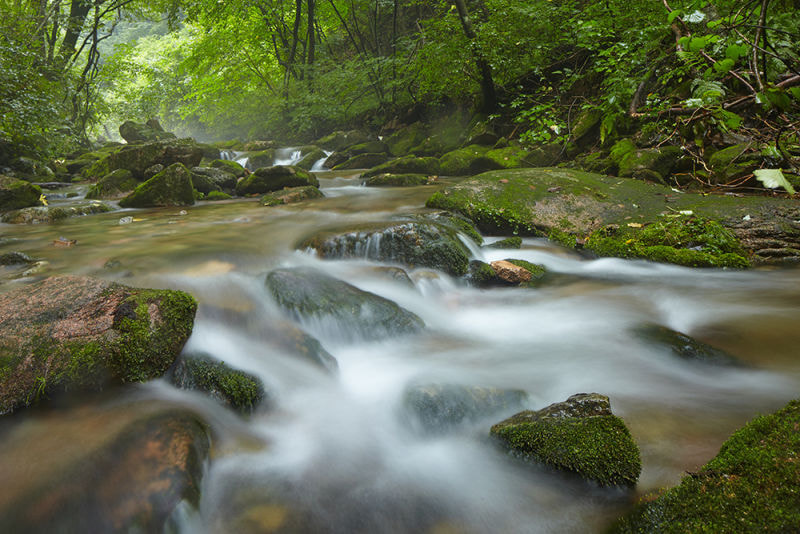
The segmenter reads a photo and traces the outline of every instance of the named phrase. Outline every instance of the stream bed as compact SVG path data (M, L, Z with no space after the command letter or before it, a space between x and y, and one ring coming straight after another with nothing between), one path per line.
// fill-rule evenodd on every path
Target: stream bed
M199 301L197 320L185 351L202 352L262 378L271 399L270 405L245 418L196 393L176 389L162 379L76 405L47 407L0 420L0 509L24 491L31 477L46 477L70 464L87 442L102 441L114 426L156 405L195 412L211 428L212 448L203 479L199 511L182 506L169 523L176 532L470 532L479 533L600 532L643 493L676 484L682 475L709 461L733 431L760 413L772 412L796 396L800 385L800 269L704 270L616 259L589 259L540 239L525 239L521 250L474 249L475 257L487 262L511 257L542 264L554 275L541 288L474 288L445 274L426 269L408 270L412 284L386 276L377 263L364 260L322 260L294 246L320 229L384 221L403 214L424 212L424 202L439 186L377 189L361 187L357 172L318 174L325 198L285 207L261 207L257 201L241 200L198 204L187 209L127 210L66 220L52 225L0 225L0 252L18 250L43 261L41 275L72 274L95 276L134 286L184 289ZM403 399L409 385L438 383L526 390L526 408L538 409L583 391L609 395L614 413L624 419L641 451L643 471L635 491L604 488L509 458L488 439L489 427L511 413L440 432L423 432L411 421ZM422 333L370 342L320 323L301 323L339 363L336 377L287 354L264 337L265 325L288 320L264 285L266 274L277 267L312 267L396 302L425 320ZM717 367L678 360L661 346L650 346L632 333L646 322L667 326L725 350L746 364L741 367ZM77 243L69 247L53 246L62 237ZM25 282L5 280L0 292Z

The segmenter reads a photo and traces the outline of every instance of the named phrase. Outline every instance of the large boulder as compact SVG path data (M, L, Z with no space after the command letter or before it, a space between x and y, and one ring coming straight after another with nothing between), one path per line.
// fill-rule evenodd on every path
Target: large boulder
M224 362L217 360L205 354L185 354L180 356L170 372L170 381L178 388L197 391L206 395L223 405L244 413L251 412L267 398L262 381L254 375L232 368Z
M599 255L641 258L693 266L746 267L751 259L756 262L800 260L800 211L794 200L759 196L744 199L723 195L706 195L676 192L668 187L639 180L616 178L563 168L533 168L488 172L444 188L427 200L427 207L450 210L470 218L483 232L496 235L527 235L548 237L566 246L587 248Z
M315 175L303 169L293 166L273 166L258 169L253 173L240 180L236 188L237 195L243 196L253 194L262 194L282 189L285 187L295 187L310 186L319 187L319 183Z
M439 269L455 276L465 275L468 268L470 252L460 239L456 231L450 227L432 222L411 221L378 225L341 232L333 231L324 231L300 242L299 249L314 249L321 258L363 258L377 261L403 264L412 267L425 267Z
M137 145L125 145L115 148L82 171L85 178L90 179L98 179L118 169L128 169L136 179L145 179L145 171L154 165L160 164L166 167L179 162L189 168L198 166L203 157L204 149L192 139L173 139Z
M323 149L333 151L341 151L351 146L369 142L373 140L371 137L357 130L353 130L348 132L340 131L336 131L315 141L313 144Z
M411 416L414 424L429 432L440 432L448 430L464 423L473 422L504 412L508 414L520 409L529 397L525 391L460 385L461 384L425 384L408 386L403 395L403 406Z
M12 224L44 224L56 222L69 218L108 212L113 211L114 208L105 203L95 200L87 202L81 202L65 206L39 206L10 211L4 214L0 220L5 223Z
M384 153L363 153L354 156L341 163L337 164L331 168L334 170L369 169L382 164L388 160L389 156Z
M323 150L316 147L309 147L310 151L307 153L305 153L299 162L297 162L296 166L309 171L312 169L316 162L327 157L326 153Z
M240 178L246 175L247 173L246 169L241 165L235 161L218 159L216 159L210 162L210 167L213 168L224 171L235 176L236 178Z
M635 486L641 470L639 451L622 419L612 414L608 397L593 393L574 395L564 402L554 404L538 411L523 411L493 426L491 432L501 445L514 455L562 470L575 473L604 486Z
M183 164L177 163L168 167L137 187L133 192L120 201L120 206L135 208L185 206L193 205L195 201L192 174Z
M678 163L682 155L682 151L679 147L671 146L665 146L660 148L640 149L629 139L623 139L615 144L611 150L610 159L619 167L618 176L623 177L641 179L666 184L667 178Z
M173 139L177 138L174 134L164 131L159 122L154 119L152 119L143 124L130 121L126 121L120 125L119 130L120 134L125 141L130 144L137 144L163 140Z
M200 498L201 482L210 447L207 427L193 414L174 406L167 408L137 404L133 410L126 404L96 409L87 407L63 413L41 415L26 422L25 428L11 427L5 435L4 450L0 463L6 487L0 500L0 532L166 532L182 506L198 507Z
M220 190L228 192L233 192L238 181L236 174L231 172L227 169L214 167L193 167L191 170L193 176L193 180L199 176L203 177L213 185L212 190ZM205 190L200 192L208 193Z
M388 137L383 140L388 147L391 155L398 157L410 155L413 148L423 143L428 136L428 131L426 126L419 121L408 126L401 128Z
M42 189L38 186L18 179L0 175L0 211L12 210L41 205Z
M140 382L159 377L172 365L191 332L197 304L192 297L180 291L138 289L94 279L66 276L50 278L0 295L0 415L33 404L55 393L83 389L99 389L110 383Z
M751 532L796 532L800 523L800 470L797 465L800 446L800 400L795 400L774 414L758 417L732 435L722 446L718 455L696 472L685 476L678 487L667 490L657 498L644 501L631 513L620 520L610 531L616 533L675 532L709 532L728 533Z
M423 321L417 316L385 298L359 289L345 282L329 276L318 270L307 268L281 269L270 272L266 279L266 284L279 306L288 312L293 318L325 332L347 340L358 339L378 339L417 332L424 327Z
M102 178L93 186L89 190L86 195L86 199L118 199L126 196L136 188L140 182L134 178L132 173L126 169L117 169Z
M407 156L388 161L373 168L362 174L364 178L388 173L395 174L407 174L412 173L430 175L438 175L440 171L439 159L431 157L423 157Z
M14 176L31 182L46 182L55 180L55 173L48 165L41 161L26 157L19 157L14 159L10 162L10 166L13 171Z

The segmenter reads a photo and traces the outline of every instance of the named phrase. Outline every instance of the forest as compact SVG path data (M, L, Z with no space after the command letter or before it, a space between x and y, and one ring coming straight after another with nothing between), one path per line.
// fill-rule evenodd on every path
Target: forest
M800 359L800 15L798 0L0 0L0 501L0 532L41 532L494 534L800 531Z

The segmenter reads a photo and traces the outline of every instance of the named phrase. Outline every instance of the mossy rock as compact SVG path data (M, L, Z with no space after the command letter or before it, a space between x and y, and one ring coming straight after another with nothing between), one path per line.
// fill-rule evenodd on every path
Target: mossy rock
M749 267L749 262L738 239L718 222L699 217L688 216L664 217L651 224L619 227L614 225L605 227L594 232L587 239L584 246L599 255L628 258L639 258L693 267L720 267L743 268Z
M428 131L426 126L419 121L408 126L401 128L382 141L388 146L390 154L396 157L406 156L411 154L411 149L417 146L425 140L428 136Z
M115 209L107 204L96 200L84 202L63 207L59 206L43 206L24 208L19 210L15 210L5 213L0 220L5 223L12 224L42 224L55 223L69 218L109 212Z
M389 300L374 294L364 291L315 269L305 268L281 269L270 272L266 279L266 285L280 307L284 309L297 320L310 322L317 327L336 332L337 336L344 337L348 340L357 339L373 340L417 332L424 328L424 323L419 317Z
M210 167L222 170L228 172L238 178L245 176L246 172L245 168L241 165L235 161L227 160L216 159L209 163Z
M276 149L268 149L250 152L246 152L243 156L248 158L247 167L251 169L256 169L273 166L274 165Z
M267 398L262 381L254 375L232 368L224 362L215 359L205 354L187 354L180 357L171 370L170 375L170 380L176 387L200 392L210 397L220 403L233 409L246 413L251 412Z
M336 131L315 141L313 144L326 150L337 151L341 151L354 145L367 143L373 140L371 137L357 130L345 131Z
M722 149L712 154L709 159L709 166L712 171L712 177L715 183L723 183L737 179L751 173L758 168L762 158L758 152L751 151L751 143L744 143Z
M676 357L684 361L719 366L738 366L742 365L739 360L727 352L699 341L685 334L657 324L644 324L634 329L634 335L651 345L663 347Z
M212 191L205 196L204 200L209 201L219 201L232 199L233 197L229 194L222 191Z
M440 165L438 159L430 157L423 157L407 156L392 160L377 166L362 174L362 178L367 178L381 174L415 174L438 175L440 171Z
M126 169L132 172L135 178L144 179L146 170L154 165L160 164L166 167L179 162L189 168L198 166L203 157L203 148L192 139L172 139L138 145L124 145L114 148L104 157L98 160L82 171L84 178L92 180L99 179L117 169Z
M125 196L136 188L140 182L134 178L132 173L125 169L117 169L99 180L86 194L86 199L118 199Z
M120 201L120 206L136 208L155 207L189 206L195 204L195 198L191 172L182 163L176 163L168 167L153 177L140 185L129 195Z
M412 267L427 267L441 270L455 276L461 276L467 273L470 253L466 246L461 242L456 231L450 226L432 222L414 221L404 222L369 225L338 231L334 230L322 232L304 240L298 245L299 249L314 249L320 257L333 259L346 258L363 258L383 262L398 263Z
M454 150L443 155L440 159L440 173L447 176L456 176L473 175L499 168L492 159L483 158L490 148L478 145L472 145L466 147Z
M518 236L514 236L500 240L485 246L485 248L500 249L520 249L522 244L522 238Z
M51 395L67 391L101 389L111 383L141 382L162 376L173 363L191 333L197 304L192 297L180 291L137 289L90 278L70 277L53 277L0 295L0 334L0 415L38 402Z
M473 422L503 413L512 413L521 408L528 398L526 391L462 385L458 384L421 384L407 387L403 394L403 407L411 416L414 424L426 432L443 432L454 428L465 423Z
M395 174L387 173L370 177L364 180L363 185L369 187L409 187L426 185L430 182L427 176L420 174Z
M593 108L581 112L576 119L572 128L570 142L577 144L579 148L586 149L598 140L600 132L600 123L603 116L602 112L598 109Z
M595 393L574 395L565 402L552 405L542 410L521 412L493 426L491 432L501 445L514 455L524 459L542 463L557 469L574 473L604 486L635 486L641 470L640 452L623 421L611 413L608 398Z
M362 168L369 168L380 163L388 159L388 148L383 142L375 140L351 146L343 150L332 153L326 161L326 166L330 168L334 168L339 165L342 164L355 157L364 154L384 154L385 157L383 161Z
M324 194L315 186L311 185L307 186L286 188L267 194L261 198L261 205L266 206L273 206L291 204L305 201L311 199L323 198Z
M224 168L206 167L193 167L191 170L193 177L193 181L195 188L207 194L213 191L222 190L230 193L234 191L238 181L236 175ZM197 187L200 184L194 183L197 177L202 177L204 182L211 182L204 186L208 190L203 190Z
M27 254L15 251L0 254L0 266L6 266L29 265L35 263L35 260L30 257Z
M618 160L619 176L648 180L661 183L666 183L666 179L678 163L683 151L678 147L672 146L666 146L661 148L643 149L634 149L628 151Z
M191 183L193 188L204 195L217 191L222 191L222 188L217 183L204 173L202 174L194 171L194 169L202 169L202 167L194 167L191 172ZM222 171L221 170L222 174L227 174ZM232 178L231 174L226 176L228 176Z
M465 279L470 285L481 288L497 285L498 282L496 273L489 263L478 260L472 260L469 264L468 272Z
M345 161L334 166L332 170L369 169L382 164L388 160L389 156L384 153L363 153L352 157Z
M654 500L643 502L631 513L621 519L609 530L613 533L645 533L656 532L669 533L702 532L726 534L737 534L743 532L795 532L800 524L800 470L797 465L800 448L800 400L793 400L781 410L773 414L756 418L731 436L722 446L717 456L696 472L684 477L679 486L668 490Z
M534 166L528 160L528 151L518 146L508 146L508 147L489 150L484 156L495 162L499 168L506 169L528 167Z
M311 150L303 156L301 160L295 165L305 170L311 170L316 162L327 157L326 153L323 150L316 147L311 147L310 146Z
M542 265L518 259L509 258L504 261L523 269L530 275L530 278L519 284L522 287L538 287L541 283L547 274L547 269Z
M163 140L173 139L177 138L174 134L164 131L158 122L138 123L131 121L126 121L119 126L119 132L123 139L130 144L144 143Z
M274 166L261 168L239 181L236 188L237 195L242 196L254 194L263 194L282 189L286 187L299 187L310 186L319 187L319 182L314 174L294 166Z
M417 219L423 221L433 221L439 224L442 224L466 236L477 245L483 245L483 237L469 219L459 214L445 211L425 213L415 217Z
M42 191L40 187L25 181L1 175L0 176L0 211L13 210L41 205L40 199L42 195Z

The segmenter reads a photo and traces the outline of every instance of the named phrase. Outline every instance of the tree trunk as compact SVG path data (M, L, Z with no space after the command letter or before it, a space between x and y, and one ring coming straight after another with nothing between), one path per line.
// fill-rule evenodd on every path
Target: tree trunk
M482 98L481 109L484 113L490 113L496 110L497 106L497 98L491 68L479 48L474 47L473 52L474 58L481 78L480 82ZM477 36L473 26L464 0L455 0L455 4L457 9L463 30L468 40L475 41Z
M61 44L59 55L63 64L67 63L70 57L74 54L76 45L89 12L93 4L90 0L71 0L70 12L65 31L64 39Z

